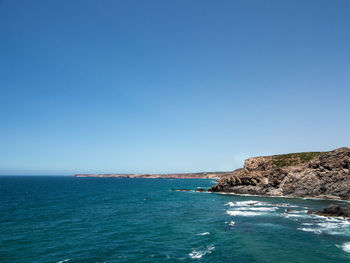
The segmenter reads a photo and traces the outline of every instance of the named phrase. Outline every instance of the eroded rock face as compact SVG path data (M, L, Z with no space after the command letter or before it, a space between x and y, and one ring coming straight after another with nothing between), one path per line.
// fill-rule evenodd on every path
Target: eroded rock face
M319 198L342 199L350 200L350 149L345 147L328 152L320 153L302 153L252 158L246 160L243 168L237 170L219 180L218 184L209 189L209 191L216 192L230 192L240 194L251 194L273 196L315 197Z

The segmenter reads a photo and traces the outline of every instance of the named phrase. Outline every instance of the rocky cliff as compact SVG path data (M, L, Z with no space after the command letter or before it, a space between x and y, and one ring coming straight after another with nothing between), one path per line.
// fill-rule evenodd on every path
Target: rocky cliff
M227 192L239 194L246 194L274 196L309 197L350 200L350 149L345 147L328 152L317 152L299 153L260 157L250 158L245 161L244 167L222 177L218 182L219 183L208 190L215 192Z

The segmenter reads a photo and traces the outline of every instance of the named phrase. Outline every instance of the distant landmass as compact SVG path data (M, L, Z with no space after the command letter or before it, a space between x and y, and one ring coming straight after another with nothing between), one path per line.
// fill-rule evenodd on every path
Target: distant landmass
M224 176L229 176L231 172L204 172L200 173L183 173L161 174L76 174L73 176L78 177L92 177L113 178L148 178L152 179L156 178L175 179L218 179Z
M243 168L227 172L178 173L168 174L76 174L75 177L98 177L121 178L158 178L181 179L218 179L218 183L209 189L210 192L219 192L239 194L244 194L268 196L313 197L318 198L350 200L350 148L344 147L328 152L308 152L296 153L268 156L255 157L245 160Z

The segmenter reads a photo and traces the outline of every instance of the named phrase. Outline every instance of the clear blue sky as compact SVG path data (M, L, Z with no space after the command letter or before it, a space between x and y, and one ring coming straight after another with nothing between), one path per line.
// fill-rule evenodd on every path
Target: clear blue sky
M285 1L213 1L194 0L158 1L26 1L0 0L0 174L69 174L83 172L179 172L231 170L242 166L244 159L251 156L306 151L322 151L350 145L350 1L295 0Z

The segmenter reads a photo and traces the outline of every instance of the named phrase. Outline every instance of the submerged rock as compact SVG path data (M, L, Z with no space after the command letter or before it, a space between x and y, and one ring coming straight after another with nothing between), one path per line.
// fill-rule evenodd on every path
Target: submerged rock
M339 199L350 200L350 148L343 147L329 152L309 152L250 158L245 161L243 168L234 171L220 179L217 184L208 190L212 192L229 192L239 194L247 194L273 196L308 197L312 197L332 199Z
M202 188L199 188L194 191L196 192L206 192L206 190Z

